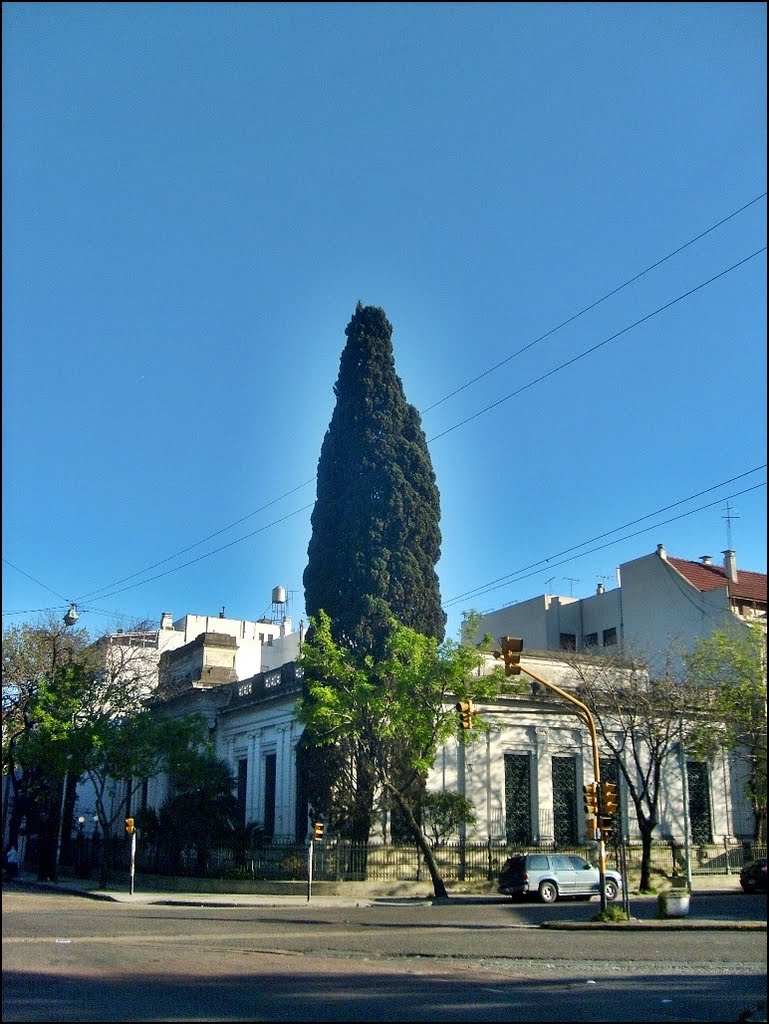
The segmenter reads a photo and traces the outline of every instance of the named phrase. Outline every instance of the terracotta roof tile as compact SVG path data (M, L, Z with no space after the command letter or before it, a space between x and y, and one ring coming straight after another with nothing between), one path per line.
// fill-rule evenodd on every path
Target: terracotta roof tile
M707 564L672 557L668 557L668 562L702 593L729 585L730 598L767 603L767 575L737 568L738 581L731 584L722 566Z

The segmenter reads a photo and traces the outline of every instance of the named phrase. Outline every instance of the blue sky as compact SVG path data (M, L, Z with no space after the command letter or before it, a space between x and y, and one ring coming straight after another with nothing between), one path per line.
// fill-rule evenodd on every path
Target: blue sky
M358 301L382 307L392 323L396 366L408 400L421 411L441 495L442 556L438 568L449 636L457 637L463 610L486 610L546 592L583 596L616 584L616 566L665 544L670 555L694 559L735 547L738 567L766 572L766 4L405 3L4 3L3 22L3 625L78 603L80 622L95 634L169 611L255 619L270 612L273 586L285 586L293 620L304 618L303 585L318 456L330 418L345 328Z

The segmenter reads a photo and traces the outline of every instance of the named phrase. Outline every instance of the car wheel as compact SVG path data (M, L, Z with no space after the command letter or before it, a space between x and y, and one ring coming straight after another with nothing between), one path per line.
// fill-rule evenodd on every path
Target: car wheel
M558 891L556 885L551 882L542 882L539 887L539 898L542 903L549 904L554 903L558 897Z
M617 899L619 892L617 884L613 879L605 879L605 889L606 899L611 902Z

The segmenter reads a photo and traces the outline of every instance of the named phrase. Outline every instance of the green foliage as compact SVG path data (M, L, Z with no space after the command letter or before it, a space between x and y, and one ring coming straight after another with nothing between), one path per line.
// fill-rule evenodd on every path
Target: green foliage
M459 793L447 791L425 792L422 801L422 810L425 830L431 837L436 846L441 840L456 833L461 823L472 825L476 824L477 816L472 802Z
M591 918L595 922L609 923L630 921L628 913L619 906L611 904Z
M716 632L699 640L685 660L688 679L702 694L707 709L687 739L688 749L702 757L711 756L719 747L731 750L746 748L750 764L748 794L752 803L755 819L755 839L760 842L766 840L767 794L767 727L766 628L759 624Z
M307 694L298 704L298 714L312 740L321 746L354 736L357 744L364 744L381 781L387 778L395 751L407 750L406 759L413 775L425 775L434 763L437 749L456 733L457 717L453 705L457 699L483 700L496 696L506 685L501 671L485 677L475 674L483 661L476 647L447 640L442 643L392 619L384 653L380 661L369 655L361 660L334 639L330 617L322 610L299 657L305 672ZM473 728L480 731L486 726L478 715Z
M317 478L317 499L312 515L312 531L304 580L307 615L316 620L322 608L331 617L337 639L362 652L382 653L391 616L431 638L443 639L446 619L441 606L436 566L441 552L439 493L418 411L407 402L395 366L391 339L392 328L382 308L358 305L345 332L347 337L335 388L336 404L321 450Z
M322 610L309 633L299 660L305 671L305 695L298 704L297 714L313 744L341 746L356 753L356 766L367 769L389 805L397 808L423 853L433 877L437 895L445 895L425 836L418 822L424 780L433 765L438 749L457 733L458 722L454 705L457 699L485 700L508 688L501 669L488 677L477 674L483 658L476 647L451 641L439 642L391 619L383 655L378 659L371 655L361 658L334 638L330 617ZM480 731L487 727L479 715L474 718L474 729Z

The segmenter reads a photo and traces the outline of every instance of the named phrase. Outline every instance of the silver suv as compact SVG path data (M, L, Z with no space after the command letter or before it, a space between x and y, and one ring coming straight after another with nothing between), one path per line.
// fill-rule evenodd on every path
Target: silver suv
M600 895L600 878L598 869L580 856L575 855L535 853L515 855L507 859L500 874L498 891L507 896L536 895L542 903L554 903L558 898L568 896L589 898L594 895ZM605 892L607 901L615 901L622 890L622 876L614 870L605 870Z

